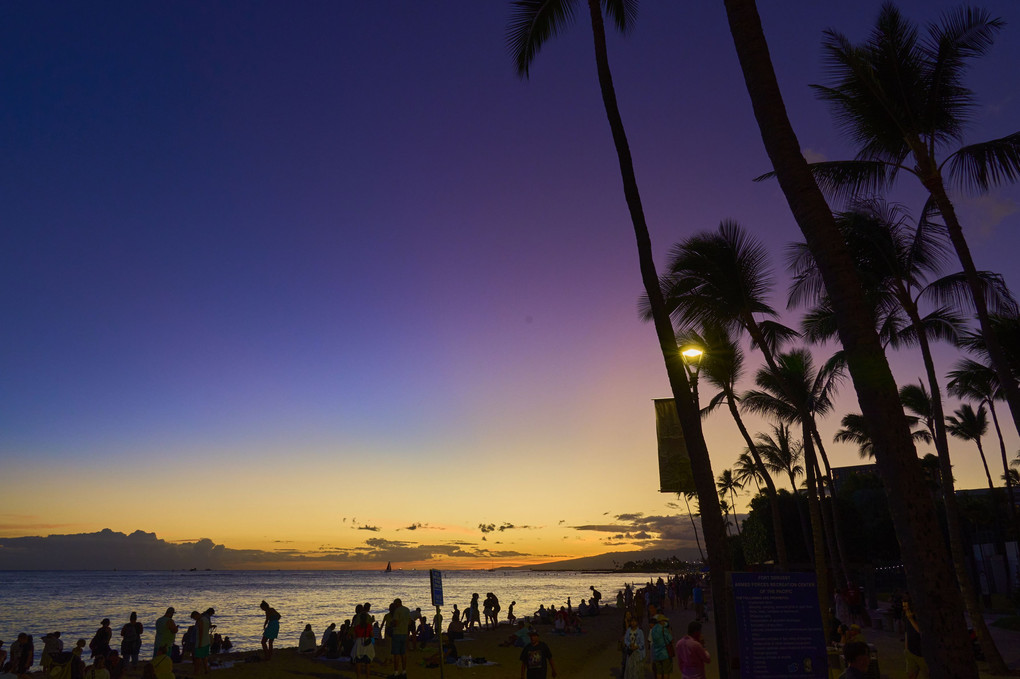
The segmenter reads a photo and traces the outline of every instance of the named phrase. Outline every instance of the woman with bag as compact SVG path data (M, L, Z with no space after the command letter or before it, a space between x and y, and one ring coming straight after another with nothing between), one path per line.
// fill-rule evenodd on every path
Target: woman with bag
M623 641L624 652L627 657L623 679L644 679L645 675L644 667L645 653L645 638L642 631L638 626L638 621L636 617L631 617L630 625L623 635Z

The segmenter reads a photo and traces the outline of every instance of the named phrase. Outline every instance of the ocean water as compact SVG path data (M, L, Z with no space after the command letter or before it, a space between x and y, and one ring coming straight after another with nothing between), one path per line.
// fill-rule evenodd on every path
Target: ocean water
M174 618L183 631L191 622L189 612L214 607L216 631L230 637L236 651L259 649L264 615L258 606L264 598L282 614L279 646L295 646L306 623L310 623L319 638L330 621L338 624L352 616L357 603L371 602L378 621L397 596L412 611L418 606L430 619L435 610L431 605L428 570L391 572L338 571L0 571L0 637L8 646L21 631L34 635L37 662L43 634L59 630L66 649L71 649L78 638L91 639L103 618L109 618L114 631L114 648L119 648L119 630L133 610L144 627L142 656L152 655L154 621L171 605L178 611ZM616 594L627 583L642 585L660 574L622 574L581 572L483 571L442 571L445 621L455 603L463 611L476 591L482 602L489 591L495 593L501 603L500 621L504 621L511 601L516 601L515 616L531 615L541 604L561 606L571 597L574 606L589 595L592 584L603 594L603 603L614 603Z

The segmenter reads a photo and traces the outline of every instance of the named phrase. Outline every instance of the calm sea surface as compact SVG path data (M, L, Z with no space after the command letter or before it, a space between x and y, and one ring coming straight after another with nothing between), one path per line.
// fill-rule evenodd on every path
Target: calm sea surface
M43 634L58 630L68 650L78 638L91 639L103 618L109 618L114 629L114 647L119 649L119 630L134 610L144 626L143 655L151 654L153 622L171 605L178 611L174 618L183 629L190 623L189 612L214 607L216 631L232 638L235 652L259 648L264 617L258 606L264 598L282 614L279 646L295 646L306 623L310 623L319 637L328 624L351 618L356 604L370 602L379 620L396 596L413 611L417 606L430 616L435 610L431 605L428 570L385 573L364 571L114 571L0 571L0 637L9 645L21 631L34 635L37 661ZM495 593L501 603L500 621L505 620L510 602L516 600L515 616L531 615L540 604L562 606L570 596L574 605L590 595L591 584L602 592L604 602L615 602L615 593L627 583L643 583L659 575L567 572L497 571L442 571L446 621L454 604L467 609L472 593Z

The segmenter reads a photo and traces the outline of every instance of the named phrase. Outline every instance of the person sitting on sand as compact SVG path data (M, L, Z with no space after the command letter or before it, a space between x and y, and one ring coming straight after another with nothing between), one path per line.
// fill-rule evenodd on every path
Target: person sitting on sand
M168 648L165 646L160 646L157 650L156 656L153 659L150 664L153 668L154 674L157 679L176 679L173 670L173 663L168 653Z
M225 652L229 651L232 647L232 643L228 636L223 636L222 649Z
M452 619L448 627L447 633L453 640L459 640L464 638L464 630L463 623L458 619Z
M273 642L278 636L280 629L279 621L282 616L264 600L260 604L260 609L264 611L265 615L261 643L265 656L265 660L268 661L272 658L273 648Z
M455 664L459 658L459 654L454 642L449 639L448 635L443 635L442 643L443 651L443 661L446 664ZM440 656L438 651L424 659L425 667L430 668L438 667L440 663Z
M589 607L586 602L582 600L577 608L577 614L583 616L587 616Z
M222 636L218 633L214 633L212 639L210 650L211 654L215 655L220 653L222 649L223 641Z
M44 672L48 672L53 663L53 654L63 652L63 643L60 637L61 632L57 631L46 634L43 638L43 647L40 662ZM0 667L2 667L2 662L0 662Z
M317 647L315 635L310 623L306 625L299 638L298 651L299 654L311 654L315 652Z
M110 679L110 674L105 665L105 655L99 655L95 657L93 665L88 668L85 673L85 679Z

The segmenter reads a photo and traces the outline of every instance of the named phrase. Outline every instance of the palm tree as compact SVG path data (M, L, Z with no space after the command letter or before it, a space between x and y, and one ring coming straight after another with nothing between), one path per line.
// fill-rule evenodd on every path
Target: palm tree
M692 512L690 504L691 499L696 499L696 492L688 491L679 494L684 498L686 507L692 526L693 531L701 560L703 563L705 559L698 533L697 525L694 519L694 515L701 512Z
M845 36L833 30L826 31L823 47L831 77L831 86L813 86L819 97L828 102L839 125L860 147L856 160L817 164L813 167L820 183L846 196L890 184L901 172L914 175L929 193L962 265L983 337L1002 384L1016 427L1020 432L1020 388L1008 369L1003 349L990 325L988 300L953 205L946 191L945 171L953 185L982 192L1020 177L1020 131L999 139L957 148L940 160L939 155L961 141L964 128L975 103L974 93L961 83L970 58L983 56L1005 23L982 10L965 7L944 16L940 25L928 25L927 39L889 2L881 10L875 28L866 43L855 45Z
M734 524L739 538L741 533L738 519L736 513L736 506L735 491L744 487L734 477L732 469L725 469L719 476L717 482L717 488L720 494L725 499L727 492L730 496L730 507L732 507L734 516Z
M990 489L994 489L994 485L983 449L981 439L987 432L988 427L987 412L984 404L980 404L976 412L970 404L963 404L954 414L946 418L947 429L953 436L962 440L975 442L981 458Z
M777 489L739 413L736 386L743 374L744 354L728 330L719 325L707 325L698 332L689 330L678 333L678 346L685 346L691 344L702 347L704 353L700 367L700 376L707 383L720 390L709 399L701 414L707 415L724 402L748 448L746 452L757 470L754 479L760 478L765 485L773 522L777 566L784 570L789 566Z
M865 420L859 413L849 413L841 419L841 428L834 436L833 441L839 443L849 443L858 447L859 456L863 459L875 458L874 445ZM912 431L912 436L916 442L931 443L931 434L926 430ZM911 427L915 426L919 421L918 417L908 416L908 420L912 422Z
M972 399L987 407L995 429L999 443L1001 459L1004 471L1003 477L1006 484L1010 516L1015 530L1020 534L1020 527L1016 513L1014 495L1015 484L1009 472L1009 465L1005 443L995 408L995 401L1001 399L1001 390L999 390L997 376L993 369L968 357L958 361L949 375L948 391L958 397Z
M774 320L778 315L768 302L773 275L767 264L767 252L763 245L751 236L735 221L723 220L716 231L698 233L672 246L668 273L661 278L667 304L681 328L696 324L746 332L752 343L761 353L770 371L780 374L775 355L777 348L797 333ZM828 575L823 539L821 509L818 499L809 494L809 512L815 552L815 565L820 604L829 597ZM814 447L807 453L809 442L805 442L809 481L814 479L810 466L814 457ZM793 393L796 385L786 385L780 377L779 385ZM803 403L791 395L790 402L799 408ZM818 486L812 483L812 494L817 492ZM806 413L802 413L804 422L809 419Z
M814 524L811 529L815 535L826 540L836 574L849 586L843 559L844 554L838 539L832 502L827 503L829 512L822 512L823 482L824 476L815 453L817 427L814 415L822 415L831 410L831 396L838 377L842 370L842 357L837 355L816 372L811 354L802 348L776 355L774 359L775 368L759 370L754 381L760 389L746 392L742 398L745 409L783 422L800 425L808 489L809 509L818 513L818 517L811 516L812 525L817 519L825 530L819 532ZM816 554L825 548L818 540L816 544Z
M876 331L874 318L863 292L861 281L829 208L809 168L787 114L770 55L755 0L724 0L730 31L763 143L790 209L815 258L827 289L859 404L874 436L878 468L889 493L890 509L900 543L911 596L922 626L925 656L933 677L977 678L977 670L968 641L957 634L964 622L962 600L954 591L954 581L932 501L927 490L898 395L896 384Z
M657 337L690 457L692 473L702 509L702 520L713 595L719 603L715 622L724 629L728 626L729 594L725 586L725 574L729 567L723 518L715 500L714 476L697 409L681 358L675 344L675 335L662 295L628 141L616 97L608 56L602 7L618 29L625 32L636 20L637 0L587 0L593 38L597 71L603 102L619 162L624 192L637 243L641 278L649 303ZM571 23L579 4L579 0L514 0L507 33L507 44L519 76L527 77L533 60L544 43ZM720 672L725 676L728 672L731 639L720 640L718 649Z
M749 451L745 450L738 457L733 466L733 475L736 481L745 487L750 483L754 484L757 491L761 492L764 476L760 468L751 455Z
M803 458L802 451L802 444L794 439L791 434L790 426L781 422L771 426L771 433L760 433L756 435L756 444L761 454L767 469L770 473L777 474L781 473L786 474L790 481L792 490L795 495L798 491L797 477L804 473L804 468L800 463Z

